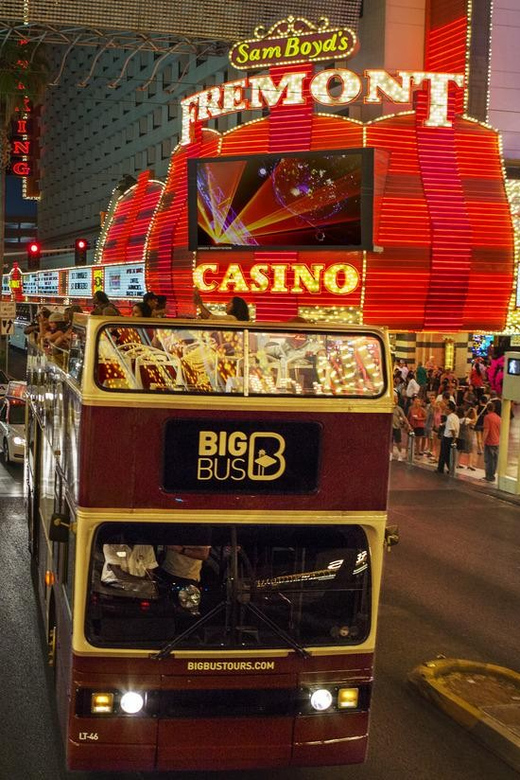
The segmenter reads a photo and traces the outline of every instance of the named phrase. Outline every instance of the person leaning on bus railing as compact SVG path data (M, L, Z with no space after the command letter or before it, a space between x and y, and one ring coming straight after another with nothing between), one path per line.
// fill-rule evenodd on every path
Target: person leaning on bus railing
M45 348L55 345L57 346L67 328L66 316L63 312L55 311L49 315L47 328L43 322L40 329L41 344Z
M250 321L249 310L247 304L243 298L235 296L226 304L226 315L214 315L204 304L201 298L199 290L195 289L193 295L194 304L199 307L201 319L213 319L221 321Z
M38 337L40 330L40 322L43 320L47 326L48 322L48 319L51 313L51 311L46 307L42 307L34 319L24 330L24 335L32 335L36 338Z
M73 318L75 313L82 313L83 311L82 307L78 304L74 304L65 308L63 315L66 328L65 330L54 337L52 341L53 345L62 349L69 349L72 333L72 328Z

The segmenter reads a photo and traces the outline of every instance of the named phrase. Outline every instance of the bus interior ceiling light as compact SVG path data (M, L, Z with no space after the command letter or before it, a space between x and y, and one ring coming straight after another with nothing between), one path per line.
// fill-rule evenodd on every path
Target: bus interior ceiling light
M136 714L144 707L144 699L142 695L136 692L128 691L121 697L120 706L123 711L128 714Z

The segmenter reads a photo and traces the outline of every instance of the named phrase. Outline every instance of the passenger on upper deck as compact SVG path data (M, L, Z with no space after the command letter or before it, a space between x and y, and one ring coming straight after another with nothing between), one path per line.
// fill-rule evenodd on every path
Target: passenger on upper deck
M150 315L134 315L137 316L155 316L155 310L157 309L159 298L154 292L150 291L144 294L142 303L147 306L150 310Z
M154 312L153 311L153 316L158 317L165 317L166 313L167 299L165 295L157 295L157 305Z
M24 335L32 335L37 339L40 332L40 322L43 320L45 323L45 329L47 329L48 323L48 319L51 313L51 311L46 307L42 307L39 312L34 319L24 330Z
M250 321L249 309L247 303L241 297L235 296L226 304L226 315L213 315L209 309L204 305L199 292L196 288L193 295L194 304L200 308L200 317L203 319L214 319L222 321Z
M94 307L90 314L94 315L103 315L106 307L111 305L113 306L105 292L99 290L94 293L92 300ZM114 308L118 308L114 306Z
M63 316L65 317L66 330L61 332L52 339L53 345L64 349L68 349L70 345L70 341L72 336L72 325L74 313L82 313L83 310L81 306L76 303L65 308Z
M44 348L49 345L56 345L60 340L67 329L67 324L65 312L56 311L51 313L48 319L48 329L42 332L42 327L40 331L41 335L41 341Z
M153 313L152 309L148 303L144 302L134 302L132 309L132 317L151 317Z

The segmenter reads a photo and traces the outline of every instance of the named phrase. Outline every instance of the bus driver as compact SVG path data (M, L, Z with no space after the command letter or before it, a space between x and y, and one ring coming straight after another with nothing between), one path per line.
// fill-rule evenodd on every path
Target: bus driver
M200 574L202 566L202 562L208 559L210 551L210 546L192 546L168 545L166 548L166 554L162 566L162 570L173 579L178 582L189 584L198 584L200 581Z

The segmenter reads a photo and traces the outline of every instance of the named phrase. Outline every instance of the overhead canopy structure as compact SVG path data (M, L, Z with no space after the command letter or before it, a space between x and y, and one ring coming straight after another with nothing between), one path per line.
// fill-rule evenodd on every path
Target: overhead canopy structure
M226 0L225 5L219 0L158 0L120 0L116 3L108 3L103 0L3 0L0 33L19 36L54 44L99 45L100 39L110 39L114 46L124 48L138 46L164 52L183 39L192 43L196 41L209 41L234 42L244 37L249 37L258 24L268 28L280 18L294 14L316 21L317 6L314 0L298 0L296 9L293 0L265 0L260 4L245 0ZM319 14L328 17L333 24L357 29L362 0L345 0L339 3L334 0L320 0Z

